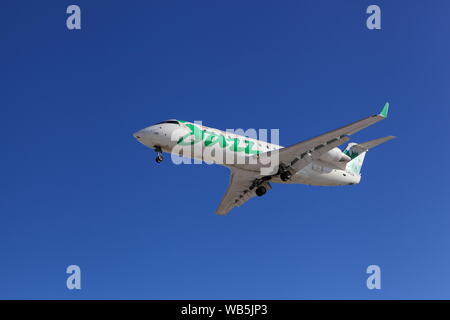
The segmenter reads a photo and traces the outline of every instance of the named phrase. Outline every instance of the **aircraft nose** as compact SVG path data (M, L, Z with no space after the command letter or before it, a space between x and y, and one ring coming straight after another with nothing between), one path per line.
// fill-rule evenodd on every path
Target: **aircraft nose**
M132 135L138 140L142 140L144 137L144 130L140 130L136 132Z

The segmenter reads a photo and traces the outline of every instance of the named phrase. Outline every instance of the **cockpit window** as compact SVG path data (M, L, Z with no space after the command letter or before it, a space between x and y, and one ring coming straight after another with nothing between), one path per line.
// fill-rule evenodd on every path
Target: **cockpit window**
M155 124L155 125L162 124L170 123L171 124L181 124L176 120L168 120L166 121L160 122Z

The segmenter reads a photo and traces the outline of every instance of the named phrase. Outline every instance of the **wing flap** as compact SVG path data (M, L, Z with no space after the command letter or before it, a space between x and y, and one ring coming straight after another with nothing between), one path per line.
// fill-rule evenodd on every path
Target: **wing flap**
M341 137L333 139L323 144L318 145L313 147L312 149L308 151L303 153L299 156L295 149L288 151L292 154L287 154L282 157L287 158L293 157L294 159L286 166L294 172L298 171L307 165L312 161L320 158L321 155L344 143L350 139L346 136L341 136ZM279 151L283 151L283 149Z
M236 168L231 168L231 173L230 182L227 190L221 202L216 211L217 214L221 215L225 215L232 209L243 204L252 198L256 195L255 191L250 189L254 181L259 176L256 173L238 169Z

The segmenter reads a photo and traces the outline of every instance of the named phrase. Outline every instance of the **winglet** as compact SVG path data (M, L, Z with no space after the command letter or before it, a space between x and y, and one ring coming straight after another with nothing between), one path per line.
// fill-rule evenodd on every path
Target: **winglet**
M389 104L387 101L379 115L385 118L387 118L389 108Z

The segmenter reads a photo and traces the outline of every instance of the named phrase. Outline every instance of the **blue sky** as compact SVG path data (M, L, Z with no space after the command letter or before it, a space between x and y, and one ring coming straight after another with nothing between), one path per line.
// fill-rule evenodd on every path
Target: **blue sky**
M450 87L448 1L278 1L76 1L2 1L0 13L1 66L0 131L3 140L0 161L0 298L69 299L385 299L450 298L450 222L448 144ZM378 112L387 100L391 103L390 118L351 137L358 142L395 134L398 138L370 152L364 163L361 185L336 188L276 185L264 198L253 199L224 218L213 214L229 182L228 169L219 166L197 165L174 166L169 160L157 166L153 152L134 140L132 132L164 119L202 120L205 125L218 128L280 128L281 145L289 145ZM66 7L72 3L82 7L82 30L69 32L66 27ZM77 263L82 269L82 290L66 290L66 266ZM367 290L365 269L373 263L382 267L382 290ZM382 30L366 29L366 7L377 3L382 9Z

